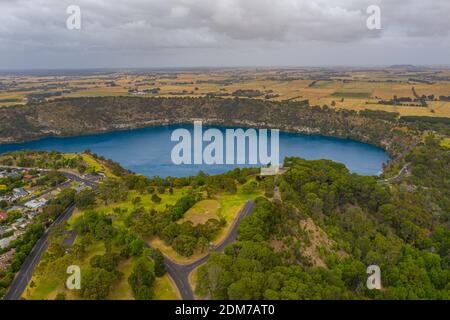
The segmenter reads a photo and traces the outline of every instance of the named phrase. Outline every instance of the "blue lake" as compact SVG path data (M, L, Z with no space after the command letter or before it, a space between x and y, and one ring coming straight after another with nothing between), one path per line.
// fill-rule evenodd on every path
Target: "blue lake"
M172 149L178 142L171 142L171 133L178 128L185 128L192 132L193 126L170 125L92 135L64 138L49 138L17 144L0 145L0 153L25 149L67 152L80 152L88 149L100 155L118 162L124 167L133 171L150 177L157 175L162 177L171 176L178 177L195 175L201 170L209 174L215 174L225 172L237 166L234 165L176 165L172 163L171 158ZM382 164L388 161L389 157L382 149L366 144L354 141L314 135L306 135L280 132L280 160L287 156L296 156L310 160L323 159L328 159L345 164L350 171L363 175L379 175L382 170ZM221 132L225 132L225 128L220 128Z

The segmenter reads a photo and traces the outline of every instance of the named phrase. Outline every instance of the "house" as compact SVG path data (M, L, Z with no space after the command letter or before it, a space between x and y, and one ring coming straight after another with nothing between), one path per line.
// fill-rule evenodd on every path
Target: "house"
M3 249L8 247L12 241L13 241L17 239L17 236L15 235L11 236L6 238L0 239L0 249Z
M8 217L8 213L6 212L0 211L0 221L6 220Z
M28 192L26 191L22 188L14 188L13 191L14 195L20 197L24 197L28 195Z
M11 212L16 211L22 212L26 209L24 207L20 206L14 206L12 207L8 209L7 208L7 212Z
M24 222L18 225L18 230L24 231L26 228L31 222L30 220L24 220Z
M17 236L22 233L23 229L24 231L27 226L32 222L23 218L19 218L21 219L17 219L12 225L11 223L11 228L15 231L15 235Z
M42 199L35 199L27 202L23 205L26 207L33 210L39 209L45 206L47 202L47 200L40 198Z
M1 226L0 229L0 237L4 235L12 232L13 234L14 230L15 229L13 229L9 226Z
M28 218L28 219L32 220L40 213L37 211L32 211L27 214Z
M7 173L6 176L11 178L15 178L19 176L20 174L19 172L13 171L14 172Z

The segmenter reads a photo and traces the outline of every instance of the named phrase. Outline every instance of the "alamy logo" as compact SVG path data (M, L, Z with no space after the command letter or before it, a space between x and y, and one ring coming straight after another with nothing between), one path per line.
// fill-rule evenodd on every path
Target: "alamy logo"
M372 265L367 268L367 274L371 274L370 275L367 280L367 288L370 290L380 290L382 289L381 282L381 270L379 266L375 265Z
M81 288L81 271L79 266L75 265L72 265L67 268L67 274L70 274L66 281L66 288L70 290L80 290Z
M279 168L280 164L279 155L279 130L255 129L225 129L225 137L221 130L213 128L203 131L202 121L195 121L193 136L189 130L185 129L178 129L174 130L171 136L171 142L178 142L173 148L171 154L172 162L177 165L205 164L210 165L217 165L226 164L231 165L242 164L268 166L269 165L273 168ZM270 156L269 153L269 130L270 132ZM203 143L208 143L205 147Z
M79 6L75 5L71 5L67 7L66 12L69 16L66 20L66 25L67 29L72 30L80 30L81 28L81 9Z
M366 25L369 30L380 30L381 28L381 9L379 6L375 5L371 5L366 9L367 14L370 14L366 21Z

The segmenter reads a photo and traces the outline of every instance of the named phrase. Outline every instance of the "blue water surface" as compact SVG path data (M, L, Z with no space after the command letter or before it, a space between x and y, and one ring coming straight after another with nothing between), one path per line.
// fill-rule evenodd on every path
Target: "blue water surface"
M169 176L178 177L195 175L201 170L209 174L216 174L226 172L238 165L174 165L171 160L171 150L178 142L171 142L171 135L174 129L185 128L192 132L194 126L184 125L169 125L91 135L63 138L49 138L23 143L16 144L0 145L0 153L25 149L67 152L80 152L88 149L100 155L118 162L124 167L133 171L150 177L155 176L165 177ZM382 149L366 144L354 141L327 137L316 135L308 135L289 133L280 133L280 159L289 156L295 156L310 160L321 159L328 159L345 164L350 171L363 175L377 175L381 173L383 164L389 160L389 156ZM224 133L226 128L218 128Z

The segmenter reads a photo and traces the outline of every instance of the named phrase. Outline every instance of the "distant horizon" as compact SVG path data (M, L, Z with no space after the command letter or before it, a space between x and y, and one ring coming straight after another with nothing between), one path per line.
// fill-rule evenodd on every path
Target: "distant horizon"
M168 71L174 72L179 71L198 71L213 70L254 69L260 69L264 70L277 69L293 70L298 69L365 69L377 69L409 67L414 68L450 68L450 64L398 64L376 65L358 65L306 65L278 66L274 65L236 66L178 66L156 67L84 67L50 68L46 67L26 68L0 68L0 73L11 73L18 72L22 73L26 72L67 71L108 71L112 72L131 71Z

